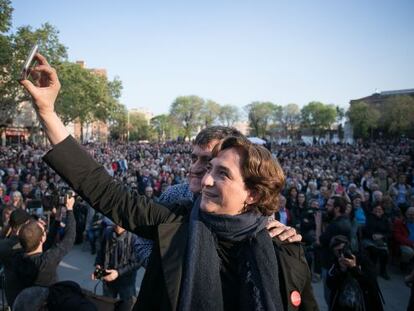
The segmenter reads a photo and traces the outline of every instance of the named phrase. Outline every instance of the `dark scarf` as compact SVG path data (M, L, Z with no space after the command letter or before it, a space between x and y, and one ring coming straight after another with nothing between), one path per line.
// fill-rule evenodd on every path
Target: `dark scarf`
M179 310L184 311L200 310L205 311L209 310L220 311L224 310L220 271L220 259L217 252L217 247L215 236L220 239L243 243L238 264L241 282L240 286L239 305L242 310L283 310L283 306L279 286L278 266L276 254L270 237L266 229L267 218L252 212L234 216L208 214L199 210L200 199L198 199L191 212L189 227L189 233L184 273L180 293Z

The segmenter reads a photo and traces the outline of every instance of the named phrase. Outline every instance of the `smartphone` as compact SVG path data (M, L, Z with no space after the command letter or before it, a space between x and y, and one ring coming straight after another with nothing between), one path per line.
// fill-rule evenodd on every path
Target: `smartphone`
M24 80L27 79L30 72L30 69L33 63L34 58L36 54L38 51L38 44L34 44L30 51L22 68L21 73L20 80Z

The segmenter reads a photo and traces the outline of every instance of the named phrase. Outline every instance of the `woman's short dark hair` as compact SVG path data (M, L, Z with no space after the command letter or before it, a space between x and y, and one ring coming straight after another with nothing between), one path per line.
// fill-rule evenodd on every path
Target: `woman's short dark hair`
M241 170L243 178L247 188L257 194L259 199L256 203L246 206L246 210L255 210L264 215L270 215L279 210L279 195L284 187L285 177L282 169L278 162L267 149L261 146L253 144L244 137L228 137L220 144L216 145L213 151L213 157L217 156L219 152L227 149L234 148L238 151L241 157Z

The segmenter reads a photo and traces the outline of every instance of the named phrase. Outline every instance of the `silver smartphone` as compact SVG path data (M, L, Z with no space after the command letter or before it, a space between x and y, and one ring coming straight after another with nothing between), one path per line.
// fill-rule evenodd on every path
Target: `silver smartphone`
M20 80L24 80L28 78L28 76L30 73L30 69L33 63L34 58L36 54L38 51L38 44L34 44L29 53L23 66L21 71Z

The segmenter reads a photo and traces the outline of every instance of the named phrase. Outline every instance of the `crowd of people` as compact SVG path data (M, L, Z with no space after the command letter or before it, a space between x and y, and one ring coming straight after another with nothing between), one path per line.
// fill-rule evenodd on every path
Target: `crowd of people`
M414 257L414 191L413 150L412 141L402 140L391 144L387 142L376 142L356 145L338 144L318 144L310 146L298 144L272 144L271 151L279 161L286 176L286 183L280 199L280 209L273 217L294 228L302 235L306 258L311 269L313 282L323 281L325 285L325 297L328 304L337 304L341 299L338 295L341 283L334 280L345 280L344 275L357 266L360 270L357 279L364 288L369 282L370 294L377 302L383 299L376 281L376 275L389 280L388 268L394 258L404 273L411 271ZM46 148L29 144L1 147L0 170L0 202L2 209L2 237L6 238L11 235L10 216L16 210L24 210L41 218L52 214L61 221L63 230L68 214L64 205L58 202L69 191L66 183L42 161L41 156L46 152ZM192 161L191 144L170 142L149 144L92 143L84 146L91 155L102 164L110 175L123 182L126 187L156 201L171 186L187 183L187 175ZM76 243L89 243L92 255L98 253L96 261L98 267L103 266L102 251L108 238L115 230L112 224L78 197L73 210L76 220ZM133 277L128 280L134 283L136 270L145 263L136 259L133 264ZM338 256L337 245L347 249L350 258ZM339 236L339 242L333 242L331 238ZM137 296L132 289L130 296ZM61 232L60 239L65 236Z
M414 253L414 175L413 166L414 150L411 140L378 141L367 144L300 144L266 145L269 150L251 143L239 131L226 127L209 127L199 132L192 144L91 144L81 147L69 133L55 111L54 105L60 89L60 83L56 72L40 54L35 55L38 65L33 69L35 84L28 80L19 81L33 98L43 129L53 148L41 159L42 150L35 146L17 146L17 150L3 147L0 165L3 240L0 251L3 255L7 293L9 280L14 280L13 308L17 310L29 300L20 297L29 294L33 287L42 292L47 288L47 306L53 311L53 306L68 307L54 293L71 288L69 301L76 301L78 310L93 310L87 302L83 303L77 285L56 283L56 266L73 243L88 240L92 254L97 253L92 279L103 279L105 296L121 298L122 309L237 310L243 308L250 310L318 310L311 283L323 280L326 303L331 310L383 310L384 301L376 276L389 280L390 258L398 258L403 272L412 269ZM147 268L137 300L134 285L137 270L141 265ZM291 225L303 236L302 244L296 243L291 231ZM54 233L52 243L46 247L46 231L50 225ZM84 199L74 206L74 191ZM408 284L413 280L412 273L407 278Z

